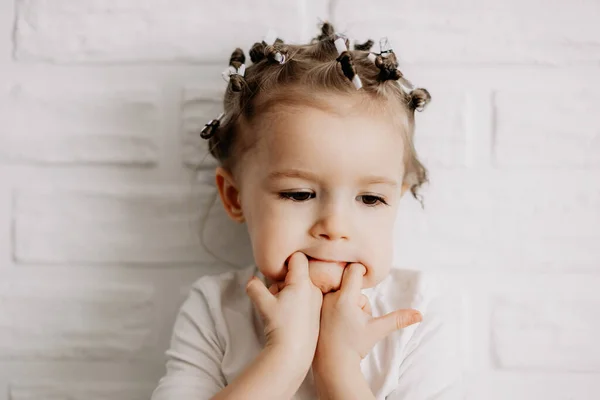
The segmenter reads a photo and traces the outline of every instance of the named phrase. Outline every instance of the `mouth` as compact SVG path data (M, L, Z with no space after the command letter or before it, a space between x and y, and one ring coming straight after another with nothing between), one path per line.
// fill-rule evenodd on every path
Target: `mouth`
M318 258L307 255L309 266L309 274L313 284L321 290L323 294L338 290L340 290L343 273L349 262L323 258L323 259Z
M350 263L346 261L331 260L327 259L321 259L313 257L307 255L307 258L309 261L326 263L337 264L344 267L348 264Z

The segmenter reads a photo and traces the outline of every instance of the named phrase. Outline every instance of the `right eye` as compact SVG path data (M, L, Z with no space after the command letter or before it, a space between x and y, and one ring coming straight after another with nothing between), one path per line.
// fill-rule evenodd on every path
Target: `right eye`
M283 199L290 200L297 202L303 202L315 197L316 197L316 194L311 192L281 192L280 194L279 192L279 197Z

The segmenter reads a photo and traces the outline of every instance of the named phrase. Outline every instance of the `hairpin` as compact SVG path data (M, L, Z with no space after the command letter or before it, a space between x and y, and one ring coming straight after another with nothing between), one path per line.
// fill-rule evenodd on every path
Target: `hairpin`
M388 37L382 37L379 42L380 46L380 54L370 52L367 57L374 64L381 68L383 67L382 58L378 62L378 57L387 58L394 54L394 52L389 41ZM399 86L406 94L410 95L415 88L415 86L408 80L404 77L402 73L398 72L393 75L388 72L384 80L388 79L392 79L397 81ZM397 64L397 61L394 62Z
M274 30L273 29L269 29L263 41L267 46L274 46L274 45L277 41L277 36ZM279 51L276 51L276 52L273 57L273 59L281 64L284 64L286 60L286 56Z
M216 132L225 113L221 113L216 119L213 119L207 123L205 125L200 134L201 138L204 139L210 139Z
M431 101L431 96L427 90L423 88L419 88L413 90L411 94L410 104L414 107L415 110L420 112L424 110L425 106Z
M346 45L345 38L339 36L334 42L334 43L339 55L337 61L341 63L343 73L347 78L351 80L357 90L362 87L362 83L358 74L356 74L351 55Z
M387 37L382 37L379 42L380 48L380 53L376 53L370 52L367 57L369 60L375 64L378 56L385 58L389 57L390 55L394 53L392 48Z
M240 68L235 68L235 67L231 65L226 68L222 73L223 79L227 82L229 82L231 76L234 75L239 75L243 77L245 75L245 71L246 67L245 64L241 64Z
M229 65L222 73L223 78L226 82L230 83L231 90L234 92L239 92L243 90L244 84L244 76L246 68L245 63L245 54L241 48L236 48L232 53L229 61Z
M388 37L382 37L380 40L380 52L379 54L383 57L387 57L394 52L393 51L393 50L389 42L389 41Z

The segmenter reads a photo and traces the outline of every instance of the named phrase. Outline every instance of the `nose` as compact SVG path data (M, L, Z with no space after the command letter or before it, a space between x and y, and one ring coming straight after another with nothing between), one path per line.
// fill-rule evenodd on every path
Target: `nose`
M316 238L320 238L334 241L337 240L349 239L350 237L351 222L349 213L345 211L343 207L338 206L336 207L331 207L325 208L314 225L311 227L311 235Z

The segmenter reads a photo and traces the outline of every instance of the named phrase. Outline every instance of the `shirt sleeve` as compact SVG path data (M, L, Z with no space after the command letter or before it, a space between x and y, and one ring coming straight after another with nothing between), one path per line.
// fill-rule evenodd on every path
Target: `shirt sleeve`
M221 364L223 357L223 351L219 343L215 325L205 293L200 289L201 285L195 284L188 297L179 310L174 326L170 347L167 352L166 373L160 380L152 396L151 400L201 400L210 398L223 389L226 385L225 379L221 371Z
M460 299L453 296L439 296L428 304L422 320L407 344L405 356L400 366L399 382L395 390L387 396L385 400L462 400L466 398L464 386L464 355L461 337L461 312Z

